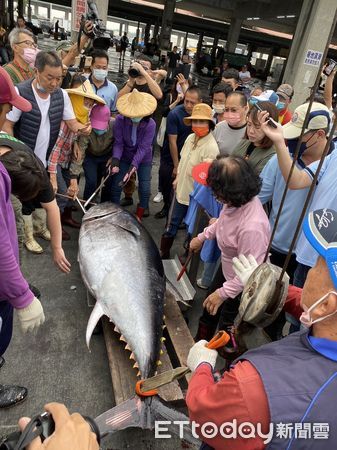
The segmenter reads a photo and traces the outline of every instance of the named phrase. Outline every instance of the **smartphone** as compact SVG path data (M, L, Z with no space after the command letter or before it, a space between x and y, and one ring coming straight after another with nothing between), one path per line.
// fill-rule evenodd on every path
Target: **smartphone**
M331 75L331 74L335 68L337 64L337 62L332 59L330 59L328 64L323 71L323 73L327 76Z
M277 125L272 121L274 120L268 119L268 125L274 128L277 128ZM259 106L258 102L254 104L254 108L255 106L259 111L263 112L266 110L264 110Z

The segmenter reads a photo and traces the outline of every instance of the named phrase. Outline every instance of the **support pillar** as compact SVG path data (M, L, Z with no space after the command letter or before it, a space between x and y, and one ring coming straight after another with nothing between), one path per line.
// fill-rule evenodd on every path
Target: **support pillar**
M216 56L217 49L219 40L219 36L218 35L214 37L213 46L212 45L211 55L212 61L214 61Z
M18 15L20 16L24 16L24 1L22 0L18 0L17 7Z
M138 20L136 35L136 40L137 44L139 43L140 31L140 23Z
M176 0L166 0L164 9L162 17L161 31L159 39L160 44L160 48L167 51L170 47L171 36L172 28L173 24L174 12L176 5Z
M105 28L106 26L108 11L109 0L96 0L97 7L99 19L103 21L104 25Z
M8 0L8 12L9 24L10 26L14 25L14 7L13 0Z
M31 21L32 11L31 0L28 0L28 21Z
M314 84L319 69L320 63L328 41L330 37L330 30L336 26L336 4L335 0L304 0L298 21L282 82L291 84L294 88L294 96L291 105L293 109L303 103L310 94L310 89Z
M150 39L150 33L151 27L151 23L147 23L145 27L144 34L144 45L146 46Z
M196 59L198 60L202 49L203 42L204 36L204 32L200 32L197 45Z
M157 20L154 26L153 37L157 42L158 39L160 25L158 20Z
M184 39L183 46L183 52L185 52L188 44L188 34L190 33L186 32Z
M123 24L121 21L119 28L119 36L122 36L123 34Z
M271 48L269 54L264 71L266 78L269 74L273 59L274 56L276 56L277 50L276 48Z
M226 51L231 53L235 53L236 47L239 40L239 37L243 20L240 18L232 18L227 38L226 49Z

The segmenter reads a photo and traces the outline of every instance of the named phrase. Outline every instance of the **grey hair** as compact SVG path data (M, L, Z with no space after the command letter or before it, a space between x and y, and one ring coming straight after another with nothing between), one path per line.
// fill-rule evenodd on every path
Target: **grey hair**
M47 65L51 67L63 67L61 59L55 51L40 51L36 56L35 64L35 68L41 73L44 69L46 65Z
M33 38L33 39L35 43L35 37L33 33L30 30L26 29L21 29L17 27L10 32L8 37L11 48L13 48L13 45L18 43L20 40L19 36L20 34L24 34L28 36Z

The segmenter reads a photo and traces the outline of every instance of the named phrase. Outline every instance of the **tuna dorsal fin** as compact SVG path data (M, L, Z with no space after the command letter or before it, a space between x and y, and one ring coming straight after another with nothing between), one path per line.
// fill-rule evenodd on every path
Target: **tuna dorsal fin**
M94 329L100 319L104 314L103 310L99 302L96 302L96 303L93 309L88 322L86 332L86 343L89 350L90 350L89 343L90 345L90 340Z

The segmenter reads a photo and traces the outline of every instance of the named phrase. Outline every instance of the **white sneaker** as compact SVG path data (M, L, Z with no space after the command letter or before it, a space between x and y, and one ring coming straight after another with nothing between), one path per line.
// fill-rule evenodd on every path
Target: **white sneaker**
M158 203L162 202L163 200L163 196L161 192L158 192L154 198L153 197L153 202Z
M202 278L198 278L200 279L197 279L197 284L199 288L206 290L210 287L202 284Z

